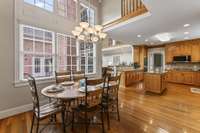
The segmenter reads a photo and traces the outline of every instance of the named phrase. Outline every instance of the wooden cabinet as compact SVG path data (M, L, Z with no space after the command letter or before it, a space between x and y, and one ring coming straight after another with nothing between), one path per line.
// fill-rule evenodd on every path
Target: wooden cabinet
M165 77L165 81L175 83L177 83L191 85L200 86L200 72L184 71L178 71L172 70L174 71L170 71L166 73Z
M165 90L165 86L164 82L163 78L164 80L164 74L150 73L145 73L144 76L144 82L145 90L151 92L160 94Z
M165 48L165 53L166 63L172 63L173 61L173 57L176 56L189 56L190 54L191 58L191 62L200 62L200 39L196 39L196 40L183 41L171 43L166 45Z
M126 87L134 84L135 83L142 81L144 78L143 74L145 73L141 70L131 70L133 71L129 70L131 71L126 71L122 72L121 85L122 87Z
M134 63L138 63L140 65L140 69L144 69L144 58L147 57L147 48L144 46L135 46L133 47L134 51Z
M197 42L192 45L192 62L200 62L200 41Z
M196 72L194 81L196 86L200 86L200 72Z
M140 47L134 47L134 63L138 63L139 65L140 61Z

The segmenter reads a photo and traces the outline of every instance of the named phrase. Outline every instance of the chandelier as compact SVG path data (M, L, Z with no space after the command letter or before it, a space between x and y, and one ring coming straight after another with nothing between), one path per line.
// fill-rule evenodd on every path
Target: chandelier
M104 32L103 31L103 26L99 25L94 25L93 27L90 23L90 8L91 10L90 3L91 5L90 0L89 1L89 17L88 22L80 22L79 26L76 26L74 30L73 29L72 33L76 38L77 39L81 41L90 42L88 43L93 43L97 42L106 38L107 34Z

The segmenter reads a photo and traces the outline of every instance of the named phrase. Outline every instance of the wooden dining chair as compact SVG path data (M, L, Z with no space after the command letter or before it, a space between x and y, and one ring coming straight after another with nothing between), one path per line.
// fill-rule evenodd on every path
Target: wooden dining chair
M85 97L83 101L79 104L79 106L73 109L72 120L72 132L74 128L74 124L81 124L85 124L85 132L88 133L88 128L91 123L92 118L98 113L100 113L101 120L102 121L98 123L94 123L92 124L97 124L102 126L102 132L104 132L104 125L103 114L103 110L102 106L100 106L102 102L102 91L103 91L101 87L100 86L103 84L104 80L102 79L98 79L88 80L86 77L85 79L85 83L86 81L85 88ZM75 116L77 116L79 118L83 117L84 122L77 122L75 123ZM96 87L99 89L97 89L93 91L88 91L88 86L91 86ZM98 88L97 86L99 86L99 88ZM78 115L75 115L76 114Z
M58 104L57 102L53 102L40 106L40 103L37 90L35 79L31 75L27 75L28 77L28 81L32 97L33 107L33 114L31 128L31 133L33 132L33 128L35 119L36 119L36 133L40 132L39 131L39 125L40 120L46 119L47 118L54 117L57 113L61 113L63 128L63 132L65 132L65 119L64 121L65 113L65 108L62 103ZM41 132L44 128L40 131Z
M85 79L85 72L81 71L76 71L72 72L73 77L72 75L74 81L76 82L82 79Z
M119 107L119 103L118 94L120 83L121 74L117 76L112 76L109 74L107 74L107 78L106 82L108 83L105 84L104 91L102 101L102 106L107 115L107 119L108 129L110 129L110 119L109 115L111 112L114 113L113 110L114 110L113 108L117 109L116 110L115 114L116 113L117 113L118 121L120 121Z
M67 72L62 71L64 72L59 72L55 71L55 75L56 81L57 84L67 81L71 81L71 72L69 72L65 71Z

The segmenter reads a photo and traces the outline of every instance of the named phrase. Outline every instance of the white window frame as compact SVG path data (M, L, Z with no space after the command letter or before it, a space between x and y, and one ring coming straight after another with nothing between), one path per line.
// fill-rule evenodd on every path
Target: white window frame
M54 75L55 67L55 58L56 60L55 55L55 33L52 31L51 31L44 29L40 28L27 25L21 24L19 26L20 32L20 36L19 40L20 38L19 49L20 47L19 52L19 76L18 80L23 81L25 80L24 75L24 54L27 52L24 52L24 30L23 32L24 27L31 28L35 30L40 30L44 32L48 32L52 33L52 41L43 41L43 51L42 53L45 55L48 55L45 53L45 49L44 45L45 45L44 43L52 43L52 55L51 53L52 59L52 69L53 67L52 73L53 71L52 76L48 77L39 77L36 79L45 79L52 78L56 75ZM36 54L35 49L34 44L35 46L35 41L40 41L41 43L41 40L38 40L33 37L33 39L29 39L33 41L33 52L31 53ZM34 66L34 62L33 61L35 60L32 60L32 66ZM45 34L43 34L43 38L45 39ZM33 31L33 35L34 37L34 33Z
M71 46L72 48L71 43L71 38L75 39L73 36L65 34L59 33L56 34L56 38L57 42L56 40L57 47L57 51L56 49L57 53L57 60L56 64L57 66L56 70L60 69L59 68L59 58L58 60L59 56L59 48L58 44L59 46L58 41L58 36L62 36L66 38L69 37L70 39L70 54L66 53L66 50L65 52L65 56L71 56L71 66L69 67L73 68L71 67L76 65L73 65L72 64L72 57L74 57L74 55L72 55ZM78 59L78 53L77 48L78 46L76 42L76 56ZM65 68L66 67L70 65L68 65L67 64L67 59L64 63ZM79 69L78 66L79 64L77 59L77 66L76 67L78 72Z
M87 75L91 75L96 74L96 44L93 43L93 72L91 73L88 72L88 66L89 68L88 61L88 57L89 59L88 52L87 53L88 49L86 51L85 47L86 49L86 45L84 43L84 50L81 50L80 47L81 43L77 43L79 44L79 53L78 51L79 55L78 55L80 59L79 63L80 61L79 70L81 70L81 54L80 56L81 52L82 51L87 52L83 54L87 56L83 56L85 57L85 74Z
M58 15L63 17L67 17L67 14L68 10L66 0L65 1L63 7L64 5L64 9L60 9L58 5L59 1L57 0L56 0L57 4L56 3L57 7L57 13ZM62 15L58 12L60 11L65 11L64 14L65 15ZM66 4L66 5L65 6L65 4Z
M42 2L44 6L45 7L42 7L38 5L37 6L36 0L34 0L34 3L27 2L26 0L22 0L25 2L23 3L29 4L34 6L45 10L50 12L54 12L54 0L53 1L52 5L53 3L52 8L52 10L48 10L50 9L46 8L46 5L50 5L49 4L47 1L49 0L44 0L44 2Z
M64 9L59 8L59 1L58 0L54 0L56 1L56 13L60 16L68 19L69 18L68 13L68 9L69 11L68 6L68 0L64 0L64 4L63 5ZM75 15L75 18L73 19L74 21L77 17L77 1L76 0L72 0L76 3L75 11L76 9L75 13L76 11ZM64 14L60 14L60 12L64 12ZM71 20L71 17L70 18Z
M91 7L90 7L94 14L94 21L93 19L94 22L92 24L90 19L92 18L88 18L89 20L86 20L89 22L90 21L91 25L95 25L96 21L96 10L91 4ZM89 9L88 2L87 4L83 2L81 2L80 5L81 6L87 9L88 11ZM80 12L80 21L81 19L81 10ZM89 17L89 14L87 10L88 16ZM90 17L91 17L91 16L90 15Z

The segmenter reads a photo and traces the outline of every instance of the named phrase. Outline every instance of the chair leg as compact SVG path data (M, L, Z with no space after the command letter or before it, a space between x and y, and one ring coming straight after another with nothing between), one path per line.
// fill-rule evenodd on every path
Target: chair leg
M32 120L31 129L30 133L32 133L34 123L35 117L35 115L33 113Z
M119 108L118 99L117 102L117 109L118 121L120 121L120 119Z
M102 132L104 133L105 132L104 127L104 120L103 113L103 109L101 112L101 116L102 128Z
M74 131L74 112L72 112L72 131Z
M39 133L39 118L37 118L37 124L36 129L36 133Z
M63 129L63 133L65 133L66 132L65 127L65 110L63 110L61 114L62 123Z
M88 120L87 112L85 112L85 124L86 128L85 126L86 130L86 133L88 133L88 123L89 125Z
M108 131L110 128L110 122L109 113L109 109L108 106L106 110L107 116L107 121Z

